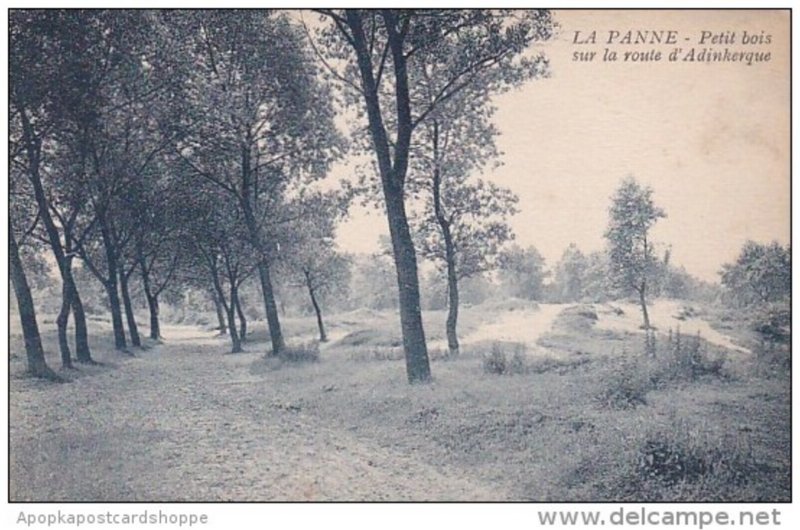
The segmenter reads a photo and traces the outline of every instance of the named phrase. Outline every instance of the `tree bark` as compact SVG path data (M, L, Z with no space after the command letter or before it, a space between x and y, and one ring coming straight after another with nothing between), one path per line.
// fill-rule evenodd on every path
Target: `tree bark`
M259 253L258 267L266 318L268 325L272 347L271 356L277 356L284 349L285 344L282 332L270 274L269 256L267 256L267 246L257 222L254 210L254 193L253 189L250 146L251 139L249 134L241 149L242 160L241 164L242 187L240 201L243 211L246 225L251 241Z
M434 162L433 185L433 194L434 214L441 231L445 247L445 257L447 269L448 287L448 314L446 322L446 332L449 355L454 357L459 355L459 345L457 333L457 325L459 306L458 275L456 261L456 252L450 228L450 223L444 210L441 198L441 173L439 153L439 128L438 121L433 120L433 158Z
M135 347L141 347L141 339L139 334L130 296L128 281L129 277L121 267L119 273L120 284L126 320L130 337L131 337L131 344Z
M149 333L149 337L153 340L158 340L161 338L160 329L159 312L158 295L153 293L150 280L150 276L141 242L137 240L136 249L138 262L146 300L148 305L150 326Z
M236 327L236 310L235 310L237 295L237 290L234 283L232 283L230 289L230 303L227 304L227 311L229 327L229 333L232 340L232 349L231 353L239 353L243 351L241 338Z
M212 280L213 286L216 292L216 296L223 308L227 319L227 326L231 340L232 346L232 353L238 353L242 351L241 341L236 329L235 316L235 310L232 303L228 304L225 298L223 289L216 271L212 271Z
M236 291L235 306L236 310L239 320L239 333L241 342L243 343L247 341L246 334L247 336L247 321L242 307L241 300L238 294L238 287Z
M158 297L154 295L146 295L147 303L148 303L150 328L149 333L149 337L153 340L161 340L159 312L159 306Z
M66 281L70 289L70 296L75 328L75 348L77 361L82 364L96 364L91 355L88 338L88 333L86 317L83 305L71 271L71 258L66 265Z
M58 381L58 377L46 364L33 301L20 256L19 251L11 226L9 226L9 253L11 278L17 300L26 351L27 367L28 373L36 377Z
M646 285L643 281L640 288L636 290L638 291L643 315L643 326L645 330L649 330L651 327L647 308L646 299Z
M40 216L43 222L50 246L56 261L62 281L68 286L75 320L75 343L78 362L85 363L93 363L88 341L88 332L82 304L71 270L71 256L67 256L62 245L60 235L50 212L50 205L42 184L40 170L41 140L36 137L24 107L20 112L28 162L28 175L32 185ZM68 245L70 238L65 238Z
M72 265L74 256L71 229L65 226L64 260L63 264L60 268L65 291L62 296L68 298L74 319L75 331L75 345L77 362L84 364L96 364L92 359L88 341L88 334L86 318L81 299L72 272ZM67 320L69 315L67 312Z
M403 337L407 376L411 383L430 381L430 367L422 320L417 265L413 243L408 224L402 194L399 196L385 195L390 222L390 231L398 283L401 326Z
M73 368L67 330L69 316L72 304L70 288L65 282L62 287L62 302L59 314L56 320L59 348L61 356L62 367L66 369Z
M449 356L458 356L460 350L457 332L457 325L459 306L459 302L458 281L455 269L455 264L448 259L448 308L448 314L446 322L446 333L448 341Z
M258 265L259 275L265 307L265 312L268 324L272 348L269 356L277 356L284 349L285 345L279 320L278 312L271 281L269 266L264 259Z
M105 280L104 284L108 297L112 319L112 324L115 342L115 348L118 350L127 350L127 344L123 325L121 304L119 298L117 269L118 267L116 251L105 219L103 214L100 218L101 233L106 257L106 264L108 271L108 276Z
M394 152L394 163L381 112L377 85L360 14L354 10L347 10L347 23L351 30L364 92L371 139L377 157L391 238L399 292L400 315L407 374L410 383L430 381L430 366L421 315L419 285L416 258L404 204L404 183L407 169L411 130L410 103L405 58L403 54L401 39L396 30L394 17L387 12L383 13L395 70L395 92L397 111L397 135Z
M318 326L320 342L327 342L327 338L322 317L321 309L316 298L311 278L308 272L304 270L305 280L306 278L306 284L315 313Z
M220 334L227 334L227 327L222 305L221 304L217 293L215 288L213 293L212 291L212 298L214 303L218 321L218 329Z

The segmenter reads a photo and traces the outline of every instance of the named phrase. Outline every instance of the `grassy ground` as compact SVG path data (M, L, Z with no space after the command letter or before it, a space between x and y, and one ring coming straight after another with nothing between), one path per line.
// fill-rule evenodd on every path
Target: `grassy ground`
M465 309L461 334L475 340L465 341L461 357L433 362L434 381L428 385L408 386L396 342L397 325L393 315L362 310L329 318L330 343L321 346L319 362L295 363L263 358L265 333L256 322L245 354L229 355L226 339L192 327L166 327L166 342L128 358L110 351L107 323L93 322L96 356L108 364L82 370L73 383L57 385L20 378L22 356L18 339L12 336L11 433L11 499L16 500L518 500L555 501L647 500L784 501L790 499L790 378L787 372L757 370L756 359L732 354L719 366L712 363L726 349L704 340L679 352L661 330L652 356L645 351L643 333L604 328L605 308L511 306ZM316 330L310 318L284 321L298 343L312 339ZM444 314L425 315L429 340L442 335ZM522 331L495 343L486 335L518 320ZM505 374L487 372L487 358L504 358ZM49 350L55 351L55 336L49 330L45 338Z

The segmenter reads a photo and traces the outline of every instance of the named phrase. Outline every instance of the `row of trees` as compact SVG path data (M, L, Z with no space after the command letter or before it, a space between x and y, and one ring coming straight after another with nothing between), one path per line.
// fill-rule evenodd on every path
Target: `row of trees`
M261 11L198 11L16 10L10 15L11 184L13 203L10 231L14 283L28 347L29 368L36 375L52 376L44 362L22 257L45 245L56 262L63 288L58 324L62 364L72 366L68 321L74 319L76 360L93 363L81 295L74 277L76 260L98 280L106 294L117 350L142 344L133 307L131 281L138 276L150 313L150 337L159 338L159 296L174 283L206 289L223 315L234 352L241 349L247 326L238 291L248 278L257 276L274 356L285 347L273 284L276 267L288 269L307 290L318 316L321 338L325 333L317 296L346 269L332 242L335 222L346 211L351 192L316 192L313 185L348 148L370 154L374 163L361 188L384 209L389 223L409 381L424 381L431 377L421 318L415 245L447 271L451 315L447 322L451 349L457 353L458 281L491 267L493 251L512 236L503 220L514 211L515 198L510 192L469 176L496 161L491 96L546 73L546 59L528 50L529 44L551 38L554 24L548 11L466 10L321 10L313 31L291 14ZM367 127L355 127L353 142L345 142L332 117L344 105L354 106ZM406 205L408 196L424 198L425 210L417 215ZM490 246L488 253L475 244L480 239Z
M160 338L159 299L168 289L181 286L208 293L236 352L247 338L247 316L239 293L249 278L258 284L273 356L285 349L274 279L278 274L305 291L316 314L321 340L326 338L320 300L327 290L347 282L351 261L335 249L334 230L356 192L383 210L389 225L387 252L392 261L409 382L428 381L430 369L422 323L418 255L433 262L447 286L447 336L450 353L459 353L457 325L461 284L495 269L511 295L535 299L545 291L543 259L534 248L507 247L513 236L506 220L517 211L515 194L478 177L499 163L491 97L549 73L546 57L531 50L531 44L551 39L556 25L547 10L383 10L317 10L318 21L306 23L307 14L228 10L200 11L14 10L10 17L10 229L11 275L20 310L31 373L53 377L45 363L25 268L44 247L58 268L61 300L57 322L62 365L72 367L69 319L74 321L74 348L77 362L92 363L84 304L75 274L89 271L105 291L117 350L142 344L134 309L137 291L147 300L150 338ZM647 327L647 296L669 284L676 290L687 275L657 256L648 231L665 214L652 202L652 191L629 178L612 199L607 252L586 256L571 246L555 269L555 284L564 299L580 299L599 289L605 274L623 294L637 293ZM316 184L345 153L367 156L371 163L361 171L357 185L324 192ZM345 135L338 130L333 116L345 107L354 110L359 124Z
M99 281L106 293L117 350L142 344L133 308L130 283L138 275L150 311L150 338L159 339L159 297L170 284L201 285L224 310L234 351L240 351L246 325L237 291L246 278L258 273L274 354L279 353L284 344L272 290L271 269L283 256L285 266L304 273L311 296L322 287L317 275L318 259L334 259L335 247L314 241L321 234L331 239L334 221L346 207L346 194L313 192L307 189L342 151L342 141L334 126L329 87L320 80L301 30L283 16L251 11L209 11L205 12L72 10L68 11L13 11L11 18L11 174L12 204L10 234L14 285L20 305L31 373L52 377L44 362L21 253L46 245L57 264L62 283L62 305L57 321L62 365L72 367L68 320L74 317L76 355L79 362L92 363L85 312L74 276L75 259ZM311 263L304 263L299 249L317 248Z

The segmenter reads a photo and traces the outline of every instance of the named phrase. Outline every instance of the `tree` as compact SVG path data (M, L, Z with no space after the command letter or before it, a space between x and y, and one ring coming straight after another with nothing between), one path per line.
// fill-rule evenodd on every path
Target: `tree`
M530 43L552 33L552 22L547 11L523 12L484 10L319 10L331 23L320 32L331 58L347 63L343 72L330 70L348 91L352 101L360 100L362 112L366 113L371 149L375 157L390 233L399 294L401 324L408 380L412 383L429 381L430 367L421 314L416 254L410 230L405 201L405 189L414 131L428 116L479 78L481 73L520 60L522 53ZM421 77L419 69L430 62L426 57L443 51L453 57L436 93L426 100L415 98L410 82ZM324 61L329 67L333 61Z
M47 11L15 10L10 17L10 66L9 94L10 110L10 162L27 176L46 241L53 253L62 281L62 306L57 321L62 363L66 367L71 367L71 357L67 337L67 321L70 310L74 313L76 354L79 362L92 363L86 320L81 299L72 272L74 226L87 200L78 182L73 186L62 186L63 181L47 183L49 156L54 151L54 138L62 131L64 106L61 100L65 86L77 76L70 69L67 50L64 45L66 36L80 32L74 19L59 11ZM67 197L60 202L58 197Z
M586 275L589 264L587 258L573 242L564 251L561 258L555 267L555 283L556 295L559 300L563 302L575 302L579 301L584 297L587 281Z
M654 243L648 238L650 230L660 218L665 218L667 214L653 203L651 187L642 187L632 176L624 179L612 198L612 203L609 209L609 224L605 234L609 247L609 258L611 279L617 287L628 292L636 291L642 309L644 329L650 329L650 322L647 310L647 293L648 285L658 275L660 264L656 256Z
M513 233L506 221L507 217L516 212L515 205L518 199L511 191L479 179L469 182L461 175L444 180L441 173L448 173L434 168L434 177L430 183L431 193L426 202L425 210L417 226L420 254L443 268L447 277L448 307L446 330L450 355L455 356L459 353L457 326L459 303L459 282L494 268L503 244L513 239Z
M543 73L539 62L518 64L508 63L503 67L483 71L467 86L428 115L418 129L416 145L412 147L412 156L409 190L424 195L425 205L423 214L416 224L418 247L422 256L444 267L447 279L448 311L446 326L449 354L455 356L459 351L457 325L459 302L459 281L491 269L502 245L514 237L505 220L516 212L515 205L519 199L511 191L470 176L492 164L499 165L495 137L499 134L489 121L495 110L489 99L492 94L508 90L512 86ZM439 45L442 49L424 56L429 62L418 69L420 78L412 83L412 96L432 104L443 86L449 80L450 62L456 60L444 40Z
M545 267L545 260L536 248L532 246L524 248L514 245L502 253L499 258L500 262L499 277L507 293L512 296L528 300L540 300L543 293L544 281L549 274Z
M137 220L128 199L132 196L132 185L146 178L155 156L165 149L171 131L162 115L181 82L176 73L171 39L152 11L74 10L18 10L13 13L12 118L14 165L28 175L41 220L41 228L36 235L50 245L62 279L62 306L56 320L63 365L71 365L67 329L70 312L74 313L76 354L79 362L92 362L83 305L72 270L75 256L93 260L85 264L100 276L109 300L117 348L126 348L119 296L121 292L129 329L134 345L139 344L128 281L137 266L128 249Z
M289 239L283 247L284 264L293 280L292 284L307 290L317 320L320 342L327 342L321 306L322 299L332 293L345 291L350 280L352 260L337 250L334 241L336 221L347 212L350 196L336 192L321 193L301 198L295 207L305 212L291 226Z
M739 304L746 306L756 304L767 304L787 300L791 297L791 249L789 245L785 247L776 241L767 244L763 244L748 240L743 246L735 262L731 264L724 264L720 273L722 284L732 293L734 298Z
M54 380L58 379L55 373L47 366L38 326L35 306L21 256L18 239L23 240L32 232L39 220L39 215L36 213L30 226L20 234L15 233L15 223L20 217L25 218L25 214L32 209L18 207L25 202L23 198L12 201L9 215L9 256L10 274L18 306L26 352L27 370L31 376ZM18 175L17 178L11 178L9 183L12 195L22 182ZM31 220L27 219L30 225Z
M320 82L301 35L285 16L257 10L216 10L174 13L173 25L187 41L188 62L194 66L187 84L187 117L184 135L174 153L194 174L229 194L241 212L248 239L259 257L257 265L272 347L271 355L278 355L284 345L272 280L271 268L278 250L277 240L293 218L284 207L286 196L302 184L323 177L331 160L339 156L342 142L334 126L330 95L327 85Z
M187 198L183 212L186 229L185 236L188 251L192 254L187 258L194 267L206 269L207 280L212 286L215 300L221 305L227 321L228 332L232 346L232 353L241 353L246 331L246 322L241 311L239 300L239 290L242 284L256 270L260 252L251 243L241 212L233 197L208 182L195 187L196 194L191 198ZM241 318L239 327L236 322L237 316Z

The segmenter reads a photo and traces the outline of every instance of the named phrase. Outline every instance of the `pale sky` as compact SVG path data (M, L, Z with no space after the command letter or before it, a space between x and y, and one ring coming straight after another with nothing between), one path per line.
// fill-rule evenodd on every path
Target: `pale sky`
M536 246L552 267L571 241L587 252L603 248L609 198L623 177L631 175L653 188L655 201L669 216L659 222L653 236L664 245L671 245L673 261L702 279L715 280L721 264L735 259L744 240L789 242L790 222L789 12L717 11L555 11L555 17L562 27L557 39L542 46L551 61L552 77L535 81L497 99L495 122L502 134L498 141L504 165L483 177L511 189L520 196L519 213L511 221L519 244ZM616 47L617 51L704 47L697 44L702 31L735 31L736 44L726 46L732 51L770 51L771 61L749 66L739 63L636 63L572 62L575 50L603 51L609 30L678 30L678 44ZM341 249L354 252L375 252L379 235L389 233L385 215L357 208L339 228L338 239ZM743 46L740 42L743 32L772 34L771 44ZM585 35L597 29L597 44L578 47L572 43L575 29Z

